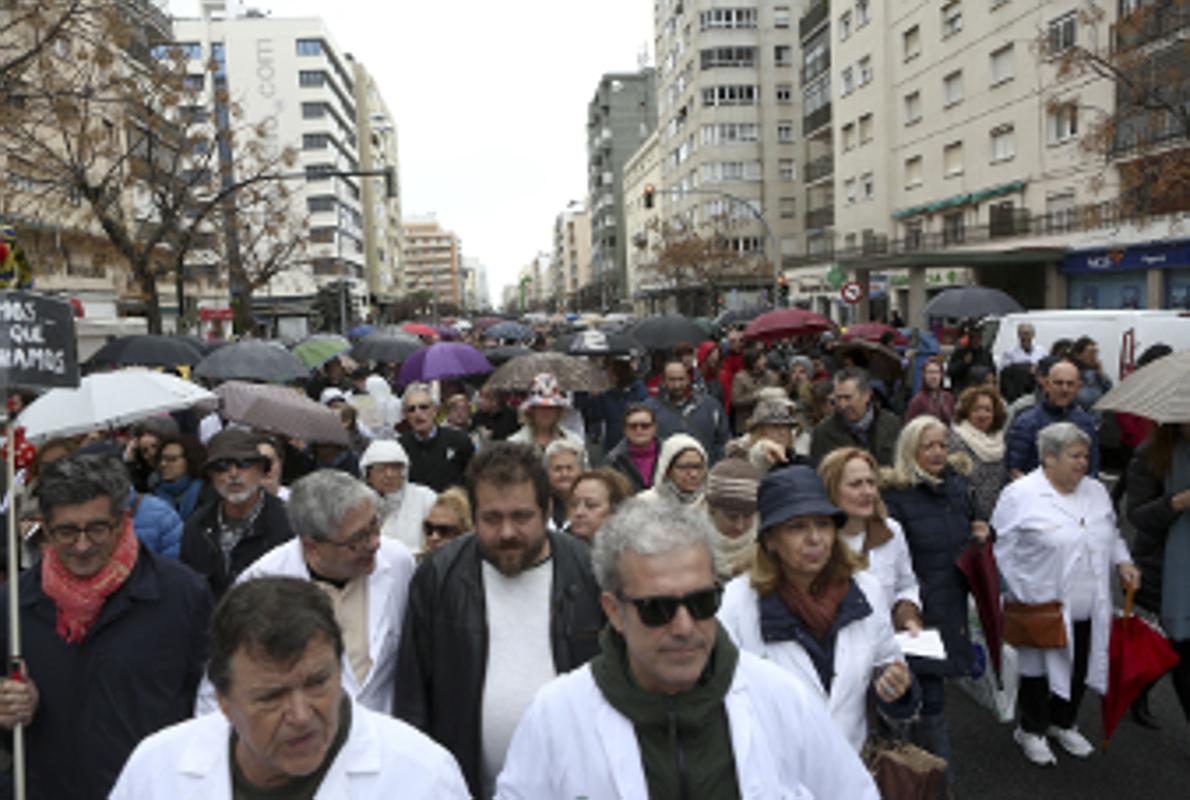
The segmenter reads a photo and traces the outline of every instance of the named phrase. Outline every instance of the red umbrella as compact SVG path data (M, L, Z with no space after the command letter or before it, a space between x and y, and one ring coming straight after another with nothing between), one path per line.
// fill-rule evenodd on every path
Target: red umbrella
M842 337L842 341L850 341L854 339L859 339L871 342L878 343L883 336L890 333L893 335L893 345L902 346L908 344L908 339L895 328L880 322L866 322L850 326L846 330Z
M975 600L988 651L989 659L997 675L1001 673L1003 614L1000 598L1000 588L998 570L991 543L986 541L969 544L955 563L967 579L970 590Z
M789 308L767 312L753 319L746 327L744 333L745 338L772 341L794 336L819 333L832 330L834 326L829 319L819 314L799 308Z
M1108 691L1103 698L1103 724L1105 749L1112 734L1127 710L1143 689L1156 681L1178 663L1179 657L1166 638L1143 619L1133 616L1132 612L1135 589L1128 586L1123 614L1113 620L1110 634Z
M425 324L413 322L409 322L402 325L401 329L416 336L437 339L440 334L435 329Z

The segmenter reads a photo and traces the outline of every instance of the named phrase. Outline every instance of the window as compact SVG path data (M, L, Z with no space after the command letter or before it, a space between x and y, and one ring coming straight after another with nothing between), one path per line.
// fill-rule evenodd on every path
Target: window
M852 28L852 16L849 10L839 16L839 37L840 41L845 41L850 37Z
M950 107L962 101L963 97L963 92L962 71L958 70L947 75L943 79L943 91L944 107Z
M1047 229L1051 232L1063 232L1073 229L1076 219L1075 193L1072 189L1064 192L1048 195L1046 205Z
M919 56L921 52L921 39L919 26L915 25L902 33L903 51L903 59L907 62Z
M1014 128L1011 124L991 130L991 161L994 163L1013 159L1015 155L1015 141Z
M944 215L943 220L943 245L960 244L964 241L965 235L964 216L962 210Z
M327 104L320 102L305 102L301 104L302 117L305 119L318 119L324 117L327 112Z
M844 181L844 192L847 205L851 205L855 203L857 199L857 184L855 178L849 178Z
M334 242L336 228L332 226L318 226L310 228L309 237L309 241L313 243L322 244L329 244Z
M792 84L778 84L776 87L776 102L781 105L790 104L792 101Z
M723 106L754 105L756 97L756 87L752 85L727 85L710 87L703 89L703 100L704 106L712 107Z
M991 53L990 63L991 83L994 86L1012 80L1014 76L1014 48L1011 43Z
M756 28L756 10L752 8L721 8L700 12L699 17L701 30Z
M851 151L855 146L855 127L854 123L847 123L841 127L841 136L844 151Z
M780 217L787 219L792 218L796 216L796 199L791 197L779 198L779 209Z
M700 51L700 63L701 69L705 70L717 67L755 67L755 47L716 47Z
M299 72L299 86L308 88L325 86L326 81L326 72L319 70L303 70Z
M323 42L319 39L296 39L296 54L299 56L320 56L323 52Z
M943 166L944 176L949 177L960 175L963 173L963 150L962 141L950 143L944 146L943 155Z
M1059 53L1074 46L1077 40L1077 13L1073 11L1050 22L1048 26L1048 48L1051 55Z
M334 196L313 196L306 199L309 213L332 212L335 210L336 200Z
M795 163L793 159L786 158L778 159L778 175L780 180L784 182L792 181L796 179L796 174Z
M921 120L922 116L922 105L920 91L915 91L905 96L904 101L904 125L909 126L915 124Z
M755 142L759 140L759 126L754 123L719 123L719 124L702 125L700 137L702 145L711 145L728 144L736 142Z
M863 56L858 63L859 76L858 85L862 87L871 82L873 78L873 72L871 56Z
M921 249L923 244L923 224L921 220L912 220L904 223L904 242L905 250L910 251L916 251Z
M202 59L202 48L200 43L192 42L181 42L170 44L160 44L153 46L150 52L152 57L156 60L168 60L174 58L175 54L181 59L194 61Z
M779 121L777 124L777 138L779 143L790 143L794 141L794 125L792 121Z
M853 68L849 66L843 69L840 75L840 93L842 97L848 96L854 89Z
M862 189L862 196L864 200L870 200L874 199L875 191L874 174L870 172L861 175L860 182Z
M859 139L859 143L861 146L871 141L873 137L873 116L870 112L861 116L858 121Z
M330 140L330 135L323 133L314 133L312 134L304 134L302 149L307 150L325 149L329 146Z
M334 164L312 164L306 166L306 181L317 181L329 179L331 173L335 171Z
M1049 109L1047 113L1047 123L1049 143L1054 144L1065 142L1077 135L1077 105L1071 101Z
M778 6L774 8L774 26L777 28L789 28L791 18L789 6Z
M870 0L857 0L855 6L856 28L857 30L867 25L870 21Z
M776 45L774 48L774 61L777 66L792 66L792 47L789 45Z
M912 188L919 186L923 183L923 176L922 172L923 160L920 155L906 159L904 166L905 168L905 188Z
M954 35L962 30L962 7L960 2L950 2L943 6L941 10L941 21L942 35L944 39Z

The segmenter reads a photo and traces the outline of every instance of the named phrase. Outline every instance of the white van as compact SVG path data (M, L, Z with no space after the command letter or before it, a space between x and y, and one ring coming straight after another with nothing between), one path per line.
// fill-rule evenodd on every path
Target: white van
M1036 333L1035 346L1047 354L1053 342L1064 338L1073 341L1083 336L1090 336L1098 345L1100 360L1106 373L1117 383L1122 370L1126 373L1134 365L1135 361L1149 346L1160 343L1168 345L1176 352L1190 349L1190 312L1171 310L1041 310L1009 314L998 318L990 318L982 323L982 342L992 342L990 350L999 369L1005 353L1018 346L1017 327L1026 322L1033 325Z

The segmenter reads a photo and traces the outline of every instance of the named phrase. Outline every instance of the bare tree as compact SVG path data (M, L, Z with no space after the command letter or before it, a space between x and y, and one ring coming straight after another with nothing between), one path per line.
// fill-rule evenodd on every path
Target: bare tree
M656 236L652 248L654 258L649 270L662 282L672 285L681 302L682 298L694 293L695 306L686 310L695 313L707 313L723 287L730 285L746 284L768 273L768 263L762 251L752 252L744 245L750 238L739 234L745 221L729 214L719 214L697 225L691 224L681 217L669 222L654 221L650 226ZM704 296L708 302L701 308L697 296Z
M1113 18L1101 2L1089 2L1076 13L1077 26L1090 32L1069 41L1060 26L1041 34L1035 46L1057 69L1055 88L1046 99L1048 114L1074 113L1069 99L1062 94L1063 82L1091 75L1110 82L1114 91L1114 107L1091 109L1090 122L1082 126L1081 147L1103 159L1106 168L1093 180L1097 189L1108 183L1114 166L1118 178L1120 210L1126 218L1190 210L1190 36L1190 0L1134 0L1119 6L1123 15L1109 28L1108 21Z
M45 50L49 48L62 38L77 19L89 10L90 0L8 0L0 5L0 92L6 94L20 79L26 68Z

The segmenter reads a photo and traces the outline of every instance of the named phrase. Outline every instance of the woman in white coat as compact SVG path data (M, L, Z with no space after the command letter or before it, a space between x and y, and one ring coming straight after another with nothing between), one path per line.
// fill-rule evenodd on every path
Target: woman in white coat
M705 493L708 474L708 460L702 444L692 436L682 433L674 433L663 441L657 459L654 485L636 496L649 502L671 502L702 510L707 508Z
M810 692L823 700L833 721L858 752L867 737L867 697L871 690L879 712L896 719L910 719L916 712L921 697L896 641L882 591L873 576L855 573L855 559L837 532L847 516L830 503L818 475L807 466L793 466L766 474L759 487L760 537L753 572L734 579L727 587L719 615L720 623L741 650L754 653L793 674Z
M375 440L367 447L360 461L360 469L366 483L380 495L381 503L377 510L382 522L382 536L400 541L415 555L423 550L423 524L435 503L437 495L431 488L407 481L409 458L402 445L397 440Z
M922 628L920 591L905 536L899 524L889 516L878 490L879 467L874 456L867 450L856 447L834 449L817 467L830 501L848 517L837 534L860 560L864 571L875 579L882 591L895 629L919 632Z
M1020 719L1014 737L1028 759L1039 766L1056 763L1046 737L1053 737L1071 756L1087 757L1094 749L1075 727L1079 705L1087 685L1104 694L1108 677L1108 650L1112 609L1110 586L1112 566L1116 567L1124 584L1139 585L1139 574L1120 535L1109 494L1100 482L1087 476L1090 440L1077 426L1064 422L1049 425L1037 435L1041 466L1004 488L990 521L997 534L994 550L1006 590L1005 600L1033 605L1060 601L1067 646L1050 649L1018 647L1020 682L1018 704Z

